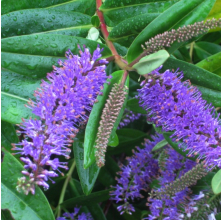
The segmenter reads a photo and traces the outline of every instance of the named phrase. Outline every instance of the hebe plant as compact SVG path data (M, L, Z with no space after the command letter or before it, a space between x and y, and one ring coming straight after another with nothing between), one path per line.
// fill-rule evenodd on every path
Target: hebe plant
M221 122L220 118L221 100L221 37L221 5L219 0L172 0L166 1L134 0L130 1L94 0L58 1L2 0L2 173L2 218L19 220L34 219L51 220L56 219L61 220L68 219L89 220L170 219L221 219Z

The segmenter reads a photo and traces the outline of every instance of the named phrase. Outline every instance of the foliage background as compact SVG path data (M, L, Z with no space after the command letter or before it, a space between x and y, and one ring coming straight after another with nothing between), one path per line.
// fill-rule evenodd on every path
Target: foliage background
M74 143L71 158L68 163L70 167L76 162L76 168L73 172L55 179L56 184L51 184L50 189L44 193L39 187L34 195L26 196L16 191L17 178L21 176L22 164L18 159L19 155L12 155L11 144L19 141L15 131L22 118L27 119L33 115L30 110L24 106L29 98L34 99L33 93L40 85L41 79L45 79L47 72L52 72L52 65L57 65L57 59L65 60L64 53L69 49L75 54L79 53L77 45L86 45L92 52L97 46L98 42L103 49L103 57L108 57L112 55L111 51L107 46L99 29L99 18L95 15L96 9L96 0L54 0L50 1L38 0L34 1L28 0L2 0L2 38L1 42L2 54L2 85L1 89L2 113L2 144L4 155L2 166L2 218L7 220L14 219L18 220L23 219L54 219L54 212L60 208L72 212L74 205L84 205L84 211L90 211L94 219L104 220L109 219L141 219L143 215L147 213L146 200L137 201L135 213L131 216L127 214L120 216L114 203L109 200L109 194L112 185L116 184L115 178L120 162L124 162L124 157L132 155L132 149L140 145L144 138L150 138L149 134L154 133L152 126L145 123L145 117L123 129L117 130L109 144L117 147L108 147L105 166L99 170L95 164L83 170L84 156L93 146L86 145L96 136L96 129L98 125L100 112L94 110L90 117L92 124L86 128L86 132L93 132L84 138L84 130L79 134ZM126 0L116 1L106 0L100 9L103 14L110 33L109 40L113 42L119 54L129 62L133 61L142 51L140 45L155 35L174 28L215 17L221 18L221 0L171 0L165 1L159 0L155 1L147 0ZM167 50L172 56L164 65L164 69L175 69L180 68L184 73L186 79L190 79L192 84L196 85L203 94L203 98L212 103L220 112L221 102L221 29L217 28L204 35L183 43L175 43ZM135 72L130 72L129 87L129 95L124 107L135 112L144 113L134 98L140 85L138 81L139 75ZM196 189L204 189L210 183L214 173L212 173L197 185ZM66 178L71 178L64 194L64 199L59 206L59 199L62 193L62 188ZM120 68L113 62L109 62L107 69L107 75L111 74ZM104 96L99 103L104 103L106 98ZM98 28L91 30L92 26ZM116 82L121 79L115 78Z

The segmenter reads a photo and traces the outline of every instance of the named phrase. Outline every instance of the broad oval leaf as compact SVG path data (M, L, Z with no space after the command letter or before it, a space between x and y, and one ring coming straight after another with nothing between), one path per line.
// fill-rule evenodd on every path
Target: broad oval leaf
M34 118L38 117L33 114L32 115L32 110L24 106L28 103L30 97L33 101L35 98L33 95L34 91L39 87L40 87L40 80L35 80L3 69L2 72L2 94L1 101L2 105L1 110L2 110L2 114L1 116L2 120L9 122L13 124L17 124L20 123L22 118L23 118L27 119L31 117Z
M211 56L210 56L196 64L196 66L202 68L211 72L215 74L220 76L221 78L221 52L215 54Z
M6 14L6 13L23 9L40 8L44 8L60 10L65 11L72 11L79 12L90 15L92 16L95 12L96 8L96 2L93 0L77 0L73 1L69 0L57 0L53 1L37 0L33 1L27 0L18 0L20 1L14 0L2 0L1 4L2 8L2 14Z
M204 20L208 14L214 4L215 0L191 0L193 1L185 0L181 0L173 5L149 24L137 37L131 45L128 51L127 58L129 63L136 59L142 51L141 45L150 39L158 34L160 34L173 28L177 28L181 26L194 23L194 22ZM178 43L175 48L173 46L173 51L177 49L183 43Z
M19 141L18 137L15 130L14 126L10 123L3 121L1 121L1 146L5 148L7 151L12 152L11 148L12 148L11 142L12 143L18 143Z
M104 3L100 8L104 15L105 21L108 26L112 27L124 20L138 15L149 13L149 14L156 13L161 13L170 7L176 2L180 0L173 0L165 1L159 0L157 1L131 1L124 5L124 2L120 1L118 2L120 3L112 4L106 3L106 0ZM138 22L137 20L137 25L139 25Z
M139 73L137 74L143 75L147 74L158 68L161 65L168 59L170 55L169 54L166 50L161 50L157 52L144 57L140 59L138 63L137 63L132 67Z
M73 12L59 11L50 9L28 9L19 11L11 12L2 16L2 38L20 35L24 35L36 33L52 33L79 36L86 37L88 29L92 28L90 19L91 20L90 16L86 15L77 12Z
M2 66L5 68L17 73L35 78L41 78L45 76L47 72L52 72L52 65L57 65L58 58L64 59L65 52L69 49L71 50L73 54L78 54L79 50L78 45L83 49L83 45L87 45L92 54L99 44L97 42L79 37L60 35L49 34L47 35L31 35L19 36L2 39ZM111 52L105 44L100 44L100 48L103 49L102 53L103 57L111 56Z
M1 167L2 180L1 187L2 205L2 209L7 209L11 211L13 216L16 220L23 219L27 219L38 220L43 220L48 219L53 220L54 218L52 211L48 203L46 198L40 189L36 187L35 195L26 195L23 193L19 193L16 189L17 179L22 176L21 172L23 169L22 165L8 152L4 151L5 155L4 160Z
M212 180L212 189L215 195L216 194L220 194L221 192L221 170L219 170L214 176Z
M83 165L84 161L84 143L77 139L75 139L73 144L73 148L76 162L77 171L79 176L82 189L85 195L89 195L91 192L95 183L100 170L99 166L98 168L96 164L97 163L92 164L89 168L86 169L85 170Z

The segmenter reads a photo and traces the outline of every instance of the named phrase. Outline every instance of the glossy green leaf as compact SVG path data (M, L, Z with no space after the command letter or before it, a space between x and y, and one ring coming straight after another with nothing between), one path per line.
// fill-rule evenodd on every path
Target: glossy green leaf
M39 78L45 78L47 73L53 71L52 66L57 64L58 59L62 59L62 57L53 57L36 55L32 55L15 53L6 52L2 52L1 54L2 58L2 67L6 69L17 73L23 75L31 77L36 79ZM64 56L63 59L64 61Z
M9 13L7 12L15 11L23 9L38 8L43 8L47 7L49 9L53 9L65 11L71 11L80 12L85 14L92 15L95 13L96 6L96 2L93 0L73 0L75 1L67 0L57 0L53 1L37 0L33 1L27 0L18 0L20 1L14 0L3 0L2 3L2 14Z
M221 91L221 77L218 76L214 74L196 66L192 64L172 58L170 58L164 63L163 68L161 71L164 71L168 69L175 70L179 69L180 72L181 70L184 74L184 80L185 80L189 79L193 84L201 86L215 90L220 91Z
M215 195L216 194L220 194L221 192L221 170L219 170L214 176L211 183L212 185L212 189Z
M181 0L173 5L149 24L137 37L132 44L128 50L127 59L129 63L139 56L142 51L141 45L143 44L151 38L159 34L174 28L175 29L181 26L194 23L194 22L204 20L208 14L214 4L215 0L191 0L193 1L185 0ZM170 53L176 50L183 43L178 43L173 49Z
M77 170L80 180L83 191L85 195L89 195L90 194L92 190L98 175L100 170L101 169L97 167L96 163L93 163L89 168L85 169L84 169L83 165L84 161L84 143L77 139L75 139L73 144L73 148L75 157Z
M170 56L166 50L161 50L157 52L144 57L140 59L138 63L137 63L132 67L139 73L137 74L143 75L147 74L151 72L156 69L166 61L169 57Z
M123 44L123 41L128 41L128 37L130 37L132 40L131 36L137 36L140 32L142 30L152 21L159 15L161 14L157 13L150 13L152 14L147 13L146 14L142 14L137 16L131 17L133 18L126 19L115 26L114 27L111 31L108 37L109 40L116 42L120 41L121 44ZM128 45L132 43L133 42L127 42Z
M22 177L21 171L23 170L22 165L8 152L4 151L5 155L4 160L1 166L2 181L1 186L2 205L2 209L7 209L11 211L13 216L16 220L23 219L30 219L30 215L32 220L43 220L48 219L53 220L54 218L52 211L48 203L46 198L40 189L37 187L35 191L35 195L26 195L22 193L17 192L16 188L17 180L18 178Z
M196 64L196 66L202 68L211 72L220 76L221 78L221 52L215 54L211 56L210 56Z
M2 22L2 38L4 38L19 35L24 35L36 33L49 33L71 35L86 37L88 29L91 27L90 19L91 20L90 16L86 15L76 12L72 12L60 11L49 9L28 9L19 11L11 12L2 16L1 20Z
M87 45L91 53L97 48L98 43L94 41L78 37L59 35L50 34L46 35L33 35L12 37L4 39L2 39L2 67L10 70L14 72L34 78L40 78L45 77L47 72L52 72L52 65L57 65L58 59L65 59L64 55L69 48L73 54L78 54L79 50L78 45L83 49L83 45ZM110 50L104 44L99 44L103 51L102 53L103 57L110 56L111 54Z
M40 87L40 80L36 80L20 75L14 73L3 69L2 72L2 85L1 87L2 91L2 95L1 100L2 104L1 111L2 109L2 114L1 116L2 120L9 122L13 124L17 124L21 122L21 118L23 118L27 119L30 117L34 118L38 117L33 114L32 115L32 110L24 106L28 104L29 98L30 98L34 100L35 98L33 95L35 90Z
M14 0L2 0L1 3L1 13L4 14L13 11L22 10L20 9L38 8L42 8L58 4L70 1L71 0L57 0L53 1L37 0L33 1L27 0L18 0L20 1Z
M129 99L127 102L127 106L126 107L127 109L136 113L147 114L146 110L145 110L141 107L139 105L139 100L136 98L131 98L133 99Z
M199 90L200 90L202 94L202 98L208 102L209 103L213 103L211 104L215 107L221 107L221 91L219 91L215 90L200 86L196 85Z
M160 0L156 1L131 1L127 3L125 3L121 1L118 2L120 3L114 3L111 5L105 1L103 5L99 9L103 12L106 24L111 27L116 25L126 19L147 13L151 14L156 13L161 13L170 7L176 2L179 0L171 0L167 1Z
M97 203L102 202L109 199L110 197L109 192L114 189L108 189L106 190L100 191L89 194L91 195L85 196L78 196L68 200L64 201L61 205L61 207L67 208L71 208L77 205L87 205L91 203Z
M164 138L163 140L159 142L153 147L152 151L155 151L167 145L168 143Z
M105 84L104 87L103 91L103 95L97 97L99 103L95 103L91 112L90 115L86 128L85 134L84 151L85 152L84 157L84 168L88 168L89 166L95 162L95 149L94 147L96 138L97 130L98 132L99 123L104 105L105 107L106 100L113 85L113 84L118 83L120 82L123 75L123 71L121 71L123 70L117 71L112 74L112 78L110 81L110 85ZM121 118L123 114L123 112L126 106L125 102L124 105L120 112L120 113L114 125L111 136L112 135L113 135L117 128ZM129 76L127 81L126 79L126 84L129 88Z
M31 109L27 108L24 106L29 100L16 95L11 94L7 92L1 92L1 104L2 102L1 111L1 119L8 122L13 124L17 124L22 122L22 118L27 119L30 117L35 118L36 116L31 113Z
M114 133L110 136L110 141L108 142L108 146L115 147L119 144L119 140L117 135L116 132L112 132Z
M7 38L1 40L1 49L3 52L7 52L19 54L39 55L56 57L57 60L60 57L64 57L66 51L69 49L71 50L73 54L79 54L79 50L78 45L83 49L83 45L87 45L87 47L92 54L97 47L98 43L91 40L79 37L62 35L49 34L45 35L34 34L32 35L19 36ZM101 49L103 47L102 56L103 57L111 56L111 51L106 45L99 43Z
M91 22L94 27L98 28L100 25L100 21L98 16L96 15L95 15L91 17Z
M17 134L16 134L14 126L10 123L3 121L1 121L1 146L5 148L7 151L12 152L11 147L12 149L12 143L18 143L19 141Z
M213 43L207 42L201 42L203 41L195 43L194 42L193 52L194 62L197 62L204 59L208 58L210 56L220 52L221 50L221 46Z
M91 16L95 14L96 8L96 1L92 0L70 0L67 2L63 2L59 4L53 5L46 8L49 9L65 11L71 11L78 12L89 15Z

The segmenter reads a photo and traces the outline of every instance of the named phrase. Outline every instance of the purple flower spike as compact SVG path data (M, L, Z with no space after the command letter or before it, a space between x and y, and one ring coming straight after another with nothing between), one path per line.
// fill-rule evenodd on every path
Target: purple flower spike
M210 105L206 104L206 101L202 99L200 91L196 88L190 85L189 81L181 82L184 74L176 72L174 73L168 70L161 74L158 72L160 68L158 68L148 75L149 79L145 84L142 89L139 90L139 96L140 104L148 113L148 117L150 117L152 122L156 124L157 127L161 126L164 131L174 131L174 134L171 136L175 142L183 141L179 145L179 147L185 150L189 150L189 156L199 155L199 159L204 159L207 166L209 168L216 166L221 167L221 122L218 116L215 115L215 109Z
M127 158L128 165L122 167L120 172L118 174L121 176L117 180L118 184L114 187L115 191L111 192L112 200L114 200L118 203L119 202L123 202L123 205L118 206L118 211L122 214L126 212L130 214L135 211L134 207L128 202L130 199L133 201L138 198L142 198L141 191L147 189L149 185L153 178L157 176L158 172L158 167L157 160L154 159L151 153L152 149L157 143L163 139L162 135L157 136L152 136L153 142L149 140L145 140L144 147L143 149L137 147L137 152L134 152L134 154L131 158Z
M29 176L29 179L23 178L19 181L18 190L23 190L27 195L30 190L34 194L35 184L40 185L47 189L49 188L47 181L52 178L58 176L58 172L62 174L60 169L68 169L66 162L60 162L56 156L63 156L68 159L71 150L69 148L73 142L72 140L78 132L78 128L82 123L86 123L89 114L95 101L97 96L102 88L107 79L105 71L107 61L104 59L98 60L101 56L101 50L98 46L92 56L87 48L80 52L80 56L72 54L70 50L66 53L67 60L63 62L60 59L58 62L61 67L53 67L55 70L47 75L47 81L42 80L41 88L35 92L36 102L30 100L29 106L33 111L40 119L34 119L24 120L20 127L19 134L24 134L24 140L17 144L13 144L13 149L22 155L21 159L25 164L24 168L29 171L23 171L24 176ZM51 172L45 167L51 167Z

